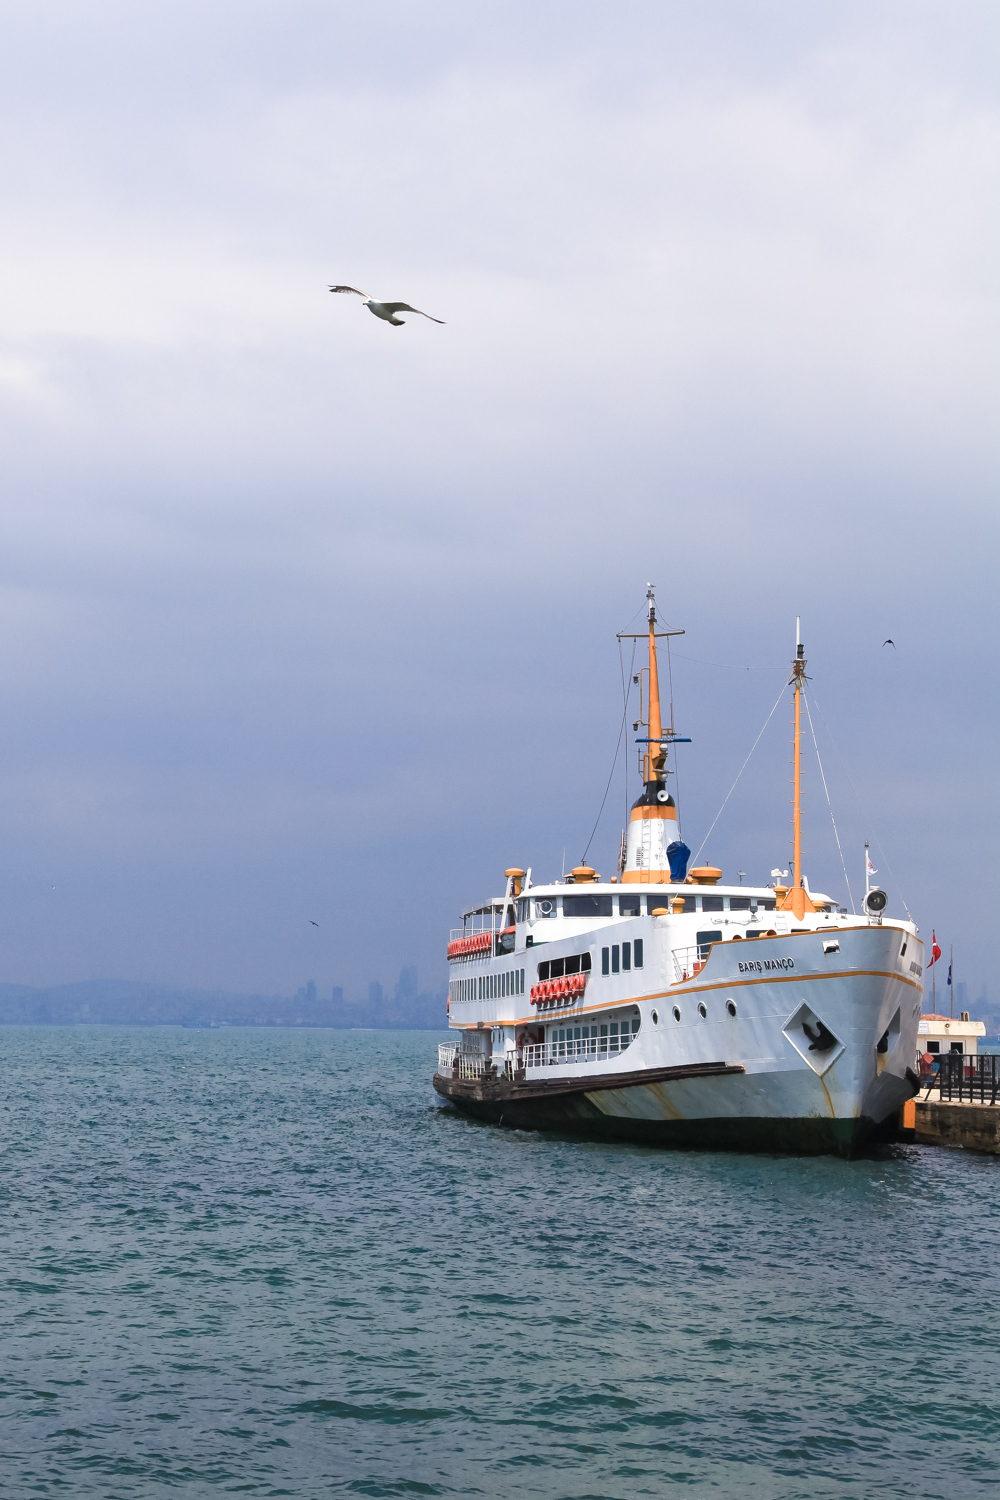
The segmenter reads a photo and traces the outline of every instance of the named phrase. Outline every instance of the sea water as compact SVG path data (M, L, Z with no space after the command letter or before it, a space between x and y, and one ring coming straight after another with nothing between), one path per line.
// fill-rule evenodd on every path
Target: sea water
M0 1495L73 1497L332 1496L636 1497L669 1495L791 1497L963 1497L996 1493L1000 1447L1000 1158L894 1146L857 1161L679 1152L495 1129L463 1120L431 1092L437 1036L427 1033L5 1028L0 1031Z

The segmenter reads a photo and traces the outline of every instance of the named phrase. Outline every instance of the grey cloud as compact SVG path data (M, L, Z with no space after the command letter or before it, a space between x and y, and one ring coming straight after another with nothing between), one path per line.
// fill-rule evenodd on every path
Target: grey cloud
M108 974L255 990L389 978L411 958L430 982L456 909L514 859L550 873L585 841L599 804L618 727L618 660L613 640L654 576L696 659L674 664L678 710L697 741L681 763L683 815L696 848L776 693L780 675L734 670L784 662L793 615L803 613L817 692L918 920L952 925L986 975L984 900L963 876L984 869L996 810L985 763L996 714L977 680L993 649L995 308L997 95L978 46L989 13L977 6L634 6L470 7L347 7L222 5L13 7L5 60L0 301L0 437L4 445L0 809L9 854L0 889L6 979L46 983ZM786 755L778 716L711 848L725 866L765 871L783 859ZM425 306L449 322L388 330L324 288L337 277ZM806 845L828 887L840 869L814 777ZM868 829L835 762L831 776L854 857ZM616 787L594 848L609 869L623 799ZM321 942L305 948L296 922L303 909L325 920ZM891 666L870 654L887 633L901 646ZM393 39L375 59L371 31Z

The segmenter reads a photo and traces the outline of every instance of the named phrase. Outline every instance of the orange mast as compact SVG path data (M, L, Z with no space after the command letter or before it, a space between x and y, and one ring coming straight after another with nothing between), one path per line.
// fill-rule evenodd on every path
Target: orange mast
M804 887L801 866L801 696L805 678L806 660L804 656L804 647L800 639L800 617L796 619L796 655L793 661L791 683L794 689L793 791L793 859L792 872L794 884L785 896L781 904L783 908L792 910L794 916L801 921L807 910L814 912L815 908Z
M684 850L685 871L688 852L679 839L676 805L666 786L667 743L676 741L671 728L663 729L658 674L656 616L653 585L647 585L648 647L649 655L648 706L648 735L636 742L645 747L640 760L644 784L641 794L631 807L623 848L624 857L619 869L622 883L657 883L671 880L671 849ZM619 639L642 640L642 635L622 634ZM683 634L683 631L661 631L659 635ZM641 714L634 727L637 731L642 721Z
M648 729L649 745L646 758L646 773L643 781L647 783L658 778L665 764L666 752L662 742L661 710L656 649L655 625L656 621L653 586L649 583L647 587L649 640L649 724Z

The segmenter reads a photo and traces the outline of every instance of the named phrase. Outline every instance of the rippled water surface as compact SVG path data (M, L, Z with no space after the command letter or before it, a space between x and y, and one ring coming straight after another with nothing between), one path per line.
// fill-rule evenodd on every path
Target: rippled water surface
M1 1029L0 1494L80 1497L410 1495L633 1497L674 1493L760 1497L984 1496L997 1488L1000 1311L1000 1159L906 1147L860 1162L678 1153L508 1132L468 1123L437 1103L429 1085L437 1038L428 1033Z

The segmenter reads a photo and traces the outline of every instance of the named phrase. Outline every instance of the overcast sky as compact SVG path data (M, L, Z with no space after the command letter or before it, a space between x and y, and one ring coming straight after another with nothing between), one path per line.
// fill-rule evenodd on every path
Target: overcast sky
M684 836L696 851L780 690L801 613L821 749L856 898L866 835L892 906L956 948L956 973L978 994L992 966L997 805L997 456L1000 97L996 5L949 3L445 3L7 2L0 12L0 441L0 979L39 983L112 976L267 992L393 981L402 963L417 962L422 986L445 983L444 946L463 905L499 890L508 863L548 879L580 858L601 804L622 717L617 631L634 628L648 578L657 584L662 617L686 632L673 663ZM788 712L779 707L704 853L757 882L789 860ZM810 742L804 866L813 887L848 898ZM447 322L387 327L329 281L413 303ZM617 774L589 858L612 874L626 792Z

